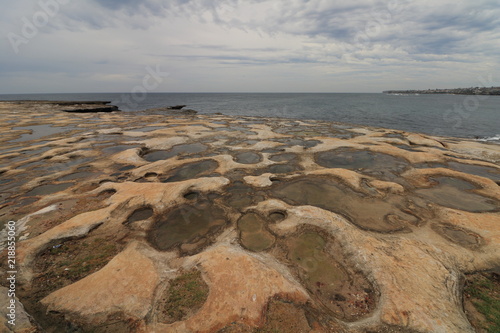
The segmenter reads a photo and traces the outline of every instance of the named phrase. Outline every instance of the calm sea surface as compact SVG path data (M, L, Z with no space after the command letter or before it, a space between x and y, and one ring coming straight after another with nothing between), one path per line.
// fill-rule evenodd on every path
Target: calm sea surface
M300 93L149 93L145 96L114 93L87 94L44 94L0 95L0 100L103 100L110 101L124 111L133 111L182 104L203 114L220 113L227 115L236 115L323 120L373 126L438 135L473 138L500 143L500 96L425 95L405 95L324 93L326 94Z

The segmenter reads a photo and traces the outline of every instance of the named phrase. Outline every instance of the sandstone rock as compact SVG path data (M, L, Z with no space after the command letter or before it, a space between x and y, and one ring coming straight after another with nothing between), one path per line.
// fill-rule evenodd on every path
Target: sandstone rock
M143 254L139 244L132 243L123 252L118 255L99 271L71 285L56 291L44 298L41 302L47 307L47 311L55 311L64 313L67 318L89 325L96 326L105 322L110 314L119 314L128 319L137 320L143 319L150 309L152 296L159 281L159 276L151 259Z

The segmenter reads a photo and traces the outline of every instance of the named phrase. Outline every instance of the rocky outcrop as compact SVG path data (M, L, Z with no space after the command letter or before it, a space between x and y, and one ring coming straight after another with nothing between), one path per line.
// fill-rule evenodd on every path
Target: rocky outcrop
M69 109L65 109L62 111L73 113L90 113L105 112L109 112L120 111L118 107L117 106L109 105L101 105L103 106L91 105L93 106L89 107L86 105L74 105L73 108Z
M107 327L118 332L251 332L257 328L288 331L286 323L300 326L300 331L355 333L378 332L474 332L474 311L463 312L462 299L464 275L486 271L497 272L500 265L500 243L499 146L470 141L374 128L337 128L335 124L319 121L301 123L283 119L262 119L216 115L187 115L179 111L154 110L111 114L61 113L68 105L23 103L0 103L0 128L5 135L0 140L0 159L6 162L0 171L1 219L17 222L19 240L16 247L19 299L47 331L64 331L65 326L86 331ZM196 306L172 321L167 313L184 294L195 299ZM61 132L30 139L28 132L56 125ZM194 271L199 278L180 283L187 274ZM183 308L191 309L189 299L182 299ZM4 251L0 264L6 264Z
M187 106L185 105L176 105L174 106L169 106L168 109L175 110L180 110L184 108L185 107Z

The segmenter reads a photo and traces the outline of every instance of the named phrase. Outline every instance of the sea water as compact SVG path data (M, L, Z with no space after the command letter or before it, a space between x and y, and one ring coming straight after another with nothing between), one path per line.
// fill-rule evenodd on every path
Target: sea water
M142 95L115 93L86 93L84 94L42 94L0 95L0 100L88 100L101 100L110 101L124 111L134 111L182 104L203 114L221 113L228 115L290 118L334 121L357 125L364 125L437 135L476 139L500 144L500 96L432 95L393 95L370 93L202 93L150 93Z

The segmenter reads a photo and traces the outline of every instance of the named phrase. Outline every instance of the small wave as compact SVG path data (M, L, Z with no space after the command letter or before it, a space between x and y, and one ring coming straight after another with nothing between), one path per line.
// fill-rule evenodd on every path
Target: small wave
M500 144L500 134L496 134L498 135L492 136L493 137L476 138L477 141L485 142L489 142L496 143Z

